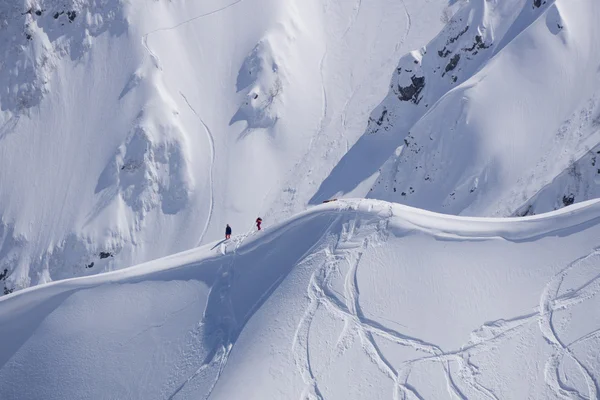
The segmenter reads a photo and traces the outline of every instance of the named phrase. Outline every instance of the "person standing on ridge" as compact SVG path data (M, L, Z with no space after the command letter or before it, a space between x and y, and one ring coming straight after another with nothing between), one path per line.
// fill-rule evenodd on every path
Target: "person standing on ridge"
M261 230L261 226L262 220L259 216L256 220L256 225L259 232Z
M232 232L232 230L228 223L226 226L225 234L225 238L226 240L230 239Z

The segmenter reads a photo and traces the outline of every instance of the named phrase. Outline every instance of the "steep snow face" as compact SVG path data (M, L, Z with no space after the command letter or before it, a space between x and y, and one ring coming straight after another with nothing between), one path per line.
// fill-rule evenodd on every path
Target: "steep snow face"
M579 160L571 159L569 166L554 179L529 200L514 213L518 216L533 215L550 211L592 198L596 198L600 197L600 147L596 146L588 151ZM592 124L596 129L600 129L600 114Z
M117 0L88 1L28 0L0 3L0 245L0 279L5 292L45 282L120 268L177 252L220 237L224 224L231 223L235 232L244 231L259 214L270 223L302 208L316 187L364 130L368 114L385 94L389 74L400 55L428 41L440 30L444 0L426 2L380 0L367 2L244 0L124 2Z
M472 215L511 215L543 188L560 175L568 175L572 164L600 142L598 125L600 80L600 32L596 22L600 17L600 3L590 0L577 2L512 0L499 2L470 1L461 7L441 33L425 47L402 58L393 77L388 97L372 113L366 133L344 157L321 186L311 201L347 194L386 199L446 213ZM595 192L584 188L594 183L582 182L581 191L557 189L552 189L550 204L561 206L563 196L575 196L578 201L593 197ZM553 208L540 205L540 211Z
M246 234L143 265L107 274L55 282L0 298L0 392L11 398L92 398L173 399L196 398L227 399L304 398L350 399L491 398L598 398L600 329L600 255L597 250L600 227L600 202L589 202L541 216L512 219L451 217L374 200L355 200L321 205L259 233Z

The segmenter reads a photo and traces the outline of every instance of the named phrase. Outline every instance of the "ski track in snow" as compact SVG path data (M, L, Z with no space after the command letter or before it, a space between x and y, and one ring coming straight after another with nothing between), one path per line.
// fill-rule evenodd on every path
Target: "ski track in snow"
M350 21L340 40L341 41L343 41L351 29L354 25L357 19L361 9L362 4L362 0L357 0L357 2L355 6L354 5L354 10L355 10L351 17Z
M600 274L584 285L568 293L569 302L559 301L558 292L567 274L581 262L590 257L600 255L600 253L593 253L571 264L558 274L554 276L543 292L540 301L540 310L539 327L546 341L553 346L555 351L546 364L545 371L545 377L546 381L555 394L561 398L593 399L597 398L598 390L598 385L593 376L573 353L569 347L564 344L553 324L553 314L556 309L565 309L572 305L578 304L592 297L600 291ZM585 396L574 388L567 387L561 380L559 373L560 363L566 356L573 360L577 365L587 384L589 397Z
M215 376L208 391L204 397L205 400L209 399L227 363L230 354L236 339L243 325L236 320L230 293L232 288L235 266L235 261L238 249L251 232L249 231L244 234L232 239L234 246L233 250L230 254L231 262L221 269L220 276L211 287L209 297L219 296L221 305L224 309L219 317L221 320L216 329L219 337L215 346L207 355L198 369L192 374L169 396L168 400L173 400L181 391L186 386L210 367L217 368ZM202 324L206 318L204 315Z
M199 240L197 246L201 244L208 230L214 208L214 167L216 155L214 137L210 129L199 114L191 104L183 92L179 92L188 106L200 121L207 134L207 136L210 146L211 156L209 176L210 192L211 190L209 209L207 219ZM245 0L236 0L236 1L218 9L201 14L170 27L159 28L147 33L142 36L142 43L149 55L155 67L162 71L159 57L153 52L148 44L148 40L149 36L159 32L173 30L199 19L213 15L226 10L240 3Z
M318 383L320 374L326 372L331 366L356 340L360 341L363 351L384 375L392 380L394 389L391 399L422 399L418 388L408 383L412 367L424 362L440 363L445 372L449 396L464 399L469 398L469 394L476 394L478 398L496 400L500 398L494 391L477 380L478 368L468 360L470 356L488 351L504 341L519 335L523 329L537 322L541 333L554 350L545 367L545 382L559 398L572 399L596 399L600 393L598 383L592 374L571 350L572 346L600 336L600 328L564 345L552 323L553 311L566 309L590 299L600 293L600 273L580 287L570 288L562 295L557 294L565 277L582 262L592 257L600 257L600 250L596 250L590 254L572 263L553 277L541 294L539 309L535 312L510 318L487 322L472 332L470 341L458 350L443 351L439 346L386 327L364 315L360 304L357 272L363 252L369 247L384 241L387 234L387 220L374 221L363 221L358 217L345 222L337 243L323 250L326 261L313 272L307 290L308 304L295 332L292 349L295 364L305 384L299 399L324 399ZM312 322L319 309L324 309L344 319L344 326L331 353L319 371L311 363L309 337ZM387 359L385 354L374 339L375 335L395 344L412 348L418 352L425 353L423 357L408 360L396 367ZM587 385L587 393L582 393L560 381L560 366L565 356L575 362ZM342 265L348 265L344 281L343 302L336 293L340 293L330 287L332 277L340 274ZM454 362L458 367L458 373L451 373L451 366Z
M209 174L210 199L206 222L197 245L198 246L201 244L208 230L210 222L212 218L214 207L214 176L215 152L215 146L214 137L210 129L203 119L191 104L185 95L180 91L180 94L183 98L188 106L198 119L201 123L206 133L207 137L210 147L210 152L211 156Z

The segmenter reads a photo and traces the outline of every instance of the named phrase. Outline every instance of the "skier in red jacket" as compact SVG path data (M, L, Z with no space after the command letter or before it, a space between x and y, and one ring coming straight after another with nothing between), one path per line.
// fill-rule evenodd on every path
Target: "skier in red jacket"
M261 230L261 226L262 220L259 216L256 220L256 225L259 232Z

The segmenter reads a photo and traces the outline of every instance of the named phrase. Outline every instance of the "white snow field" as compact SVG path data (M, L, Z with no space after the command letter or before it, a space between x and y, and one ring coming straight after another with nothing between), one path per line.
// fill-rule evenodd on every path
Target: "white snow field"
M595 162L600 146L600 3L596 0L302 0L128 0L3 0L0 9L0 295L42 283L114 270L173 254L220 238L226 222L239 231L260 215L269 225L278 222L328 198L370 197L454 215L503 216L537 214L596 197L600 192L600 171Z
M328 197L353 196L378 198L454 215L503 216L550 211L572 203L597 197L599 192L600 170L595 164L600 140L600 3L596 0L504 0L500 1L472 0L464 4L438 36L421 49L402 57L392 79L388 96L373 112L366 133L342 159L311 200L315 203Z
M301 0L128 0L1 0L0 13L0 289L8 292L50 281L113 270L182 251L220 238L226 223L245 228L259 215L271 223L302 210L320 183L365 130L369 114L383 98L396 63L402 55L426 43L444 26L440 18L447 7L446 0Z
M344 200L315 207L258 233L249 232L149 263L110 273L55 282L27 289L0 298L0 392L2 399L405 399L597 399L600 392L600 249L600 201L589 201L543 215L509 219L473 218L443 215L376 200Z

